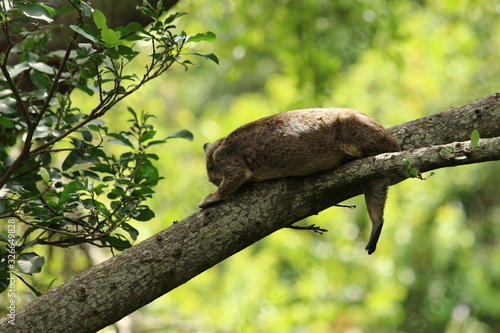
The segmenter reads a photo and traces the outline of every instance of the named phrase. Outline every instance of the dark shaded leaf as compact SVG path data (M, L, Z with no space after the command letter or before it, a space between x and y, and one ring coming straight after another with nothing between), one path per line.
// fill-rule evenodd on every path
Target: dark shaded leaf
M131 246L130 242L126 239L125 238L121 238L114 236L110 236L106 238L110 245L115 249L119 251L122 251L126 249L131 247Z
M14 128L14 123L12 121L5 117L0 117L0 128L3 128L10 129ZM0 112L2 111L0 108Z
M148 131L146 132L141 136L140 141L143 142L149 140L155 136L156 132L157 131Z
M133 227L130 225L126 223L123 223L121 226L121 228L128 232L133 241L137 240L137 237L139 234L138 230Z
M168 135L169 136L165 139L176 138L182 138L192 141L194 137L192 133L189 131L184 129L172 133Z
M214 62L219 65L219 60L216 55L212 53L207 53L193 52L189 54L191 54L200 56L205 58L206 59L212 60Z
M133 148L134 146L128 137L125 136L127 135L115 133L108 133L107 135L114 138L115 139L110 139L108 142L122 145L127 146Z
M139 206L135 212L132 215L135 220L143 222L148 221L153 218L155 217L155 215L153 211L146 206Z

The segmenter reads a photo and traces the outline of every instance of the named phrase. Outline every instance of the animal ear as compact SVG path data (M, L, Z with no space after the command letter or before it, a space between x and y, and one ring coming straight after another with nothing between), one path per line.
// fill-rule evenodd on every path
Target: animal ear
M204 151L207 156L209 150L210 150L213 145L214 144L207 143L206 142L203 146Z

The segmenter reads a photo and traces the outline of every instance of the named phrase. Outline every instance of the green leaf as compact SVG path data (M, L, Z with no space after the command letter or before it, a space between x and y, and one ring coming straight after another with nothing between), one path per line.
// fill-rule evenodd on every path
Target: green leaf
M132 213L132 215L135 220L143 222L148 221L153 218L155 217L155 215L153 211L146 206L139 206L136 211Z
M419 174L419 172L417 168L413 165L412 164L409 170L409 172L412 177L412 178L416 178Z
M78 164L80 159L82 155L78 150L74 150L70 152L65 159L62 165L62 170L64 171L72 167L73 165Z
M85 69L80 71L80 74L82 78L92 78L96 77L98 73L97 68L92 68L94 69ZM76 86L80 89L90 94L91 91L93 95L93 91L90 88L81 86Z
M146 132L141 136L140 141L143 142L149 140L155 136L156 132L156 131L151 130Z
M449 157L449 154L447 150L443 149L444 150L440 150L439 153L440 156L446 159Z
M103 163L98 163L88 168L90 169L90 170L98 172L103 173L115 174L114 170L108 165Z
M3 214L6 210L7 204L9 204L5 201L7 200L0 200L0 214Z
M46 221L49 224L60 224L58 223L62 221L66 218L63 216L56 216Z
M134 148L133 147L135 146L133 144L128 137L124 134L112 133L108 133L108 136L112 137L115 139L110 139L108 142L126 146Z
M412 178L412 177L409 171L405 166L401 166L401 170L406 177L408 178Z
M16 6L21 13L28 17L35 19L46 21L47 23L51 23L53 21L53 17L55 13L55 10L49 7L43 5L38 2L29 2L21 3L17 2Z
M172 23L173 21L182 16L187 15L187 12L177 12L167 17L167 19L163 22L166 24Z
M186 139L190 141L193 141L194 136L193 135L190 131L183 129L170 134L168 136L166 139L175 138L182 138Z
M146 147L151 147L151 146L163 144L167 142L167 140L165 139L161 140L157 140L151 141L147 143Z
M60 198L59 196L58 204L61 205L65 204L69 200L72 195L77 195L76 193L81 190L85 189L83 185L77 181L72 181L66 185L61 193Z
M45 182L48 183L49 183L51 179L50 180L50 175L46 168L40 168L39 171L40 175Z
M53 67L41 62L32 62L28 65L32 68L40 72L45 73L50 75L54 75L56 71Z
M116 31L116 30L121 32L122 37L129 41L133 41L140 40L144 39L144 37L137 34L138 32L142 32L145 30L144 29L140 23L136 22L131 22L125 27L118 27L114 30Z
M471 134L471 145L472 149L475 149L478 145L480 139L480 135L478 131L479 130L474 130Z
M45 263L45 261L44 257L32 252L28 253L21 253L19 256L17 264L21 272L26 273L32 274L35 273L39 273Z
M96 51L90 43L79 43L76 49L79 57L85 57L85 59L88 59L88 57L86 57L96 52Z
M121 226L121 228L128 232L133 241L137 240L137 237L139 234L138 230L133 227L130 225L126 223L123 223Z
M212 32L208 31L210 32L199 33L193 36L190 36L186 42L195 42L195 43L203 41L212 42L216 40L216 35Z
M93 139L93 137L90 131L84 130L80 131L79 132L81 133L84 140L84 141L91 142Z
M123 42L121 40L120 42L121 35L120 31L115 31L112 29L106 28L101 30L101 36L106 46L106 47L111 48Z
M38 88L45 90L49 90L52 83L52 82L47 75L41 72L35 70L31 70L29 74L31 80L34 85Z
M194 63L189 60L186 60L181 63L180 64L184 67L186 71L189 69L187 65L189 65L187 64L199 67L199 65Z
M14 128L14 123L12 121L5 117L0 117L0 128L10 129Z
M107 29L106 18L102 11L101 11L98 9L94 9L93 19L98 29Z
M147 198L145 197L150 197L152 196L150 195L155 193L155 191L149 187L143 186L133 190L131 194L135 197L142 197Z
M189 54L191 54L200 56L205 58L206 59L211 60L217 64L219 65L219 60L216 56L216 55L212 53L207 53L193 52Z
M97 41L96 37L89 32L86 31L80 27L75 25L70 25L70 28L84 37L92 41L93 42L97 42Z
M95 9L91 7L90 4L84 1L80 1L79 3L81 8L84 15L88 17L91 17L94 10Z
M159 160L159 156L155 154L147 153L149 154L145 154L144 157L148 159L152 159L157 161Z
M114 236L110 236L106 238L112 247L119 251L123 251L124 250L131 247L131 246L130 242L126 239L124 239Z

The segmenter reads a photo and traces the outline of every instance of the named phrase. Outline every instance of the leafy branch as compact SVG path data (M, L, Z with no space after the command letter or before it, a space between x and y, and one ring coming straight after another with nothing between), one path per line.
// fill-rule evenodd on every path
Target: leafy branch
M57 10L38 2L17 2L0 14L0 32L5 35L8 45L0 55L0 218L14 218L25 225L24 233L16 240L16 252L20 257L29 248L38 244L65 247L83 243L120 250L131 247L131 242L137 239L138 231L130 224L131 220L147 222L155 215L145 203L154 193L153 187L161 180L154 163L160 157L147 151L152 146L164 143L173 138L192 139L192 134L186 130L178 131L162 139L155 138L156 132L151 124L154 116L128 108L130 128L119 133L111 132L100 118L116 109L117 103L136 92L147 83L163 74L176 64L186 68L194 64L185 56L199 56L218 63L216 55L189 51L188 44L215 41L215 36L211 31L190 36L184 32L176 33L175 21L187 13L167 14L160 0L155 7L146 1L136 8L154 22L146 27L136 22L120 27L112 28L107 25L106 15L83 0L68 0L67 4ZM64 50L49 52L46 47L50 39L50 29L55 17L76 11L76 19L70 27L73 31ZM74 105L72 93L75 89L95 98L87 112ZM128 74L130 64L137 61L137 56L146 51L149 57L142 74ZM105 147L108 143L123 145L126 151L118 155L106 152ZM37 268L26 264L21 272L35 274L42 265L39 260ZM6 278L6 268L0 259L0 282ZM36 253L31 253L33 263L40 259ZM7 237L1 236L0 241L8 243ZM6 256L6 251L0 249L1 258Z

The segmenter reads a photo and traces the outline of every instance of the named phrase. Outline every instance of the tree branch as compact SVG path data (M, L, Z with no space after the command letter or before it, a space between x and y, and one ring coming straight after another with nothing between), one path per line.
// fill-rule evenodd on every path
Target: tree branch
M199 211L150 238L81 274L62 285L55 288L20 309L16 316L16 327L9 325L7 317L0 320L0 331L7 332L21 331L26 332L65 332L69 331L94 332L118 320L159 297L234 254L276 231L304 218L361 193L361 186L366 180L383 176L390 178L393 185L405 179L401 171L402 161L409 154L412 163L422 172L445 167L489 161L500 160L500 94L495 94L464 106L396 126L390 129L406 151L384 154L354 161L332 170L305 177L298 177L246 184L229 199L212 207ZM473 151L468 140L473 129L478 129L482 138ZM439 154L450 146L454 147L454 154Z

